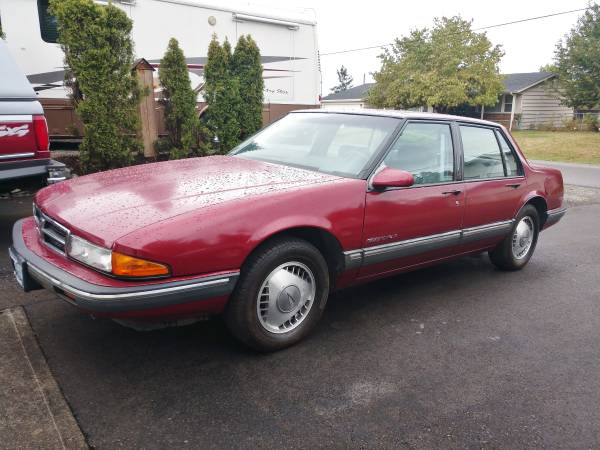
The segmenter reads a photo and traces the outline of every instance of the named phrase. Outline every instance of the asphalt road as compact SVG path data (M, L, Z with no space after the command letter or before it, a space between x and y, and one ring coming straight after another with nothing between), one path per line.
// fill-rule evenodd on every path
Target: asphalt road
M596 188L600 188L600 165L579 164L542 161L534 161L537 165L553 167L561 170L565 184Z
M99 448L346 448L600 448L600 203L571 208L561 223L543 233L532 261L523 271L508 274L495 270L486 257L467 258L334 294L315 334L294 348L264 356L246 350L230 337L219 319L181 328L142 333L126 329L109 321L93 320L44 292L34 297L17 295L13 281L6 277L0 280L2 304L26 303L26 311L46 358L90 445ZM7 247L6 222L29 207L0 200L0 247Z

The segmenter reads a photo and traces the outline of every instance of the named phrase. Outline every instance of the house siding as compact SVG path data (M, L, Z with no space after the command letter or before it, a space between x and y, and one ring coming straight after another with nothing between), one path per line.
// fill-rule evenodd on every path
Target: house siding
M558 127L562 126L563 119L568 118L573 116L574 109L561 105L559 96L549 88L548 83L546 82L528 89L522 93L516 112L521 114L521 118L519 122L519 128L524 129L529 129L534 128L539 125L549 125Z

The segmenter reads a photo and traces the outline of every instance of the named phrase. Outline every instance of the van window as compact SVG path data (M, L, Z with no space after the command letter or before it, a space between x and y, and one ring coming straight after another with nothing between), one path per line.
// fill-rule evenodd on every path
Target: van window
M40 27L41 36L44 41L50 43L57 43L58 37L57 22L55 17L49 13L48 9L49 5L49 0L37 0L38 12Z

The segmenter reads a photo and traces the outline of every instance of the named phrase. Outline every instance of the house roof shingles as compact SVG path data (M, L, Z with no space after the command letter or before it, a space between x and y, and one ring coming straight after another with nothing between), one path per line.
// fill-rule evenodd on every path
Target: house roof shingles
M348 100L359 100L363 98L371 87L375 86L375 83L368 83L353 87L341 92L335 93L326 96L321 100L325 101L329 101L333 100L335 101Z
M533 72L531 73L518 73L506 74L504 79L505 93L517 93L555 75L550 72Z
M530 73L520 73L504 74L504 93L518 93L525 89L554 76L552 72L532 72ZM366 83L340 92L327 95L321 100L329 101L359 100L365 97L369 89L373 87L376 83Z

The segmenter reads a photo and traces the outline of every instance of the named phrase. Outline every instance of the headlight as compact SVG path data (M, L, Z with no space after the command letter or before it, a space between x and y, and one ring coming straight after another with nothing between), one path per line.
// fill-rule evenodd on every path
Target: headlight
M67 250L67 255L72 258L82 263L105 272L112 272L112 254L111 250L95 245L81 238L74 235L71 235L68 241Z
M74 235L70 235L67 247L67 255L73 259L87 265L105 272L124 277L152 277L169 275L170 271L169 267L163 264L134 257L116 252L110 250L96 245Z

